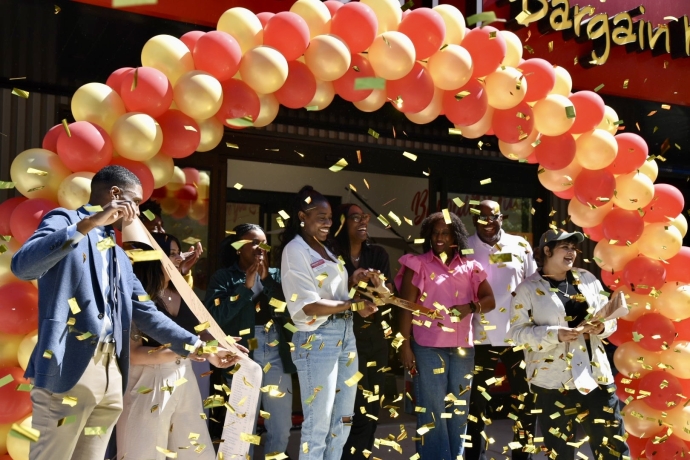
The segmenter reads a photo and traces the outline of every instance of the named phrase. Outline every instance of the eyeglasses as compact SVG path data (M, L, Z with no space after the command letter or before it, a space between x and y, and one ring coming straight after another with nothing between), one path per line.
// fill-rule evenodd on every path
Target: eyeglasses
M486 222L495 222L499 220L502 216L501 214L497 214L493 215L479 215L477 219L482 220Z
M371 215L367 213L363 214L357 214L352 214L347 217L352 220L356 223L364 222L368 222L370 220L371 216Z

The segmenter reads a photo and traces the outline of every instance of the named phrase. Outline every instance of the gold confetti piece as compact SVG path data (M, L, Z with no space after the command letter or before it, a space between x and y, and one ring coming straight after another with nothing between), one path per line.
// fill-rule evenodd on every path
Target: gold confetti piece
M449 134L452 135L462 135L462 133L461 129L457 128L449 128Z
M456 100L461 100L465 97L470 95L471 93L470 91L464 90L462 91L461 91L454 95Z
M236 144L228 142L226 142L226 147L235 149L239 149L239 146Z
M349 184L350 189L354 191L354 192L358 192L357 191L356 187L353 184Z
M76 338L77 340L82 341L87 339L93 336L94 335L90 332L86 332L86 333L79 335Z
M85 427L84 430L84 435L89 436L99 435L103 435L107 433L107 429L108 427L101 426L99 427Z
M33 384L28 384L22 383L24 384L20 384L16 387L16 391L28 392L29 391L33 388Z
M105 238L97 243L96 245L98 250L102 252L103 251L108 250L108 249L116 246L116 242L114 240L110 235L109 237Z
M404 155L407 159L408 158L413 161L416 161L417 157L418 156L414 154L406 151L404 152L403 153L403 157Z
M594 90L594 92L597 92L604 88L605 84L601 83L603 84L598 85Z
M230 119L226 119L225 122L232 127L237 127L241 128L248 127L253 127L254 125L253 121L251 116L245 116L245 117Z
M487 11L489 12L484 12L472 15L466 18L466 25L470 26L481 22L483 26L498 21L495 12L491 11Z
M71 132L69 126L69 125L66 119L63 119L61 122L63 128L69 137L71 137Z
M34 174L40 176L47 176L48 174L48 172L41 170L33 168L28 168L26 172L29 174Z
M198 333L210 328L210 326L211 326L209 321L204 322L196 326L194 326L194 330Z
M344 168L348 165L347 161L343 158L341 158L338 162L329 168L330 171L335 172L341 171Z
M11 189L15 188L16 183L9 181L0 181L0 189Z
M447 208L444 208L442 211L443 216L446 224L451 224L452 222L449 212Z
M239 333L240 336L248 335L251 331L251 329L249 328L245 328L247 329L240 330Z
M177 452L174 452L159 446L156 446L156 450L161 453L167 458L178 458L178 456ZM114 2L117 0L113 0Z
M200 238L195 238L195 237L190 236L181 241L183 242L183 243L191 245L194 245L202 240L198 239Z
M192 126L188 125L186 125L185 124L184 129L188 131L198 132L197 129Z
M486 185L491 183L492 182L491 178L488 178L480 181L480 185Z
M132 261L134 263L141 262L162 260L165 254L160 250L146 250L137 249L131 250L124 251Z
M137 393L142 394L147 394L153 391L153 389L142 386L137 389Z
M569 119L575 118L576 116L575 107L571 105L572 106L569 106L565 107L566 117Z
M32 192L41 190L45 188L45 186L44 185L40 185L42 186L38 186L30 189L26 192Z
M21 425L17 423L13 423L9 434L14 437L27 440L31 442L37 442L40 436L40 431L31 427L26 427Z
M51 359L53 355L53 352L50 350L45 350L42 356L43 358L47 359Z
M75 315L78 314L81 310L79 306L78 305L76 298L70 298L68 301L71 313Z
M373 129L369 128L367 133L376 139L380 138L379 137L379 133L377 132Z
M238 250L244 246L246 244L250 244L253 242L250 240L238 240L238 241L231 243L231 247L232 245L233 249Z
M241 190L243 187L244 186L240 183L237 183L232 187L238 190Z
M403 12L414 7L414 0L410 0L403 5L402 5L401 9Z
M671 106L667 104L663 104L662 103L661 108L665 110L670 110L671 108Z
M103 211L103 208L99 205L95 205L97 206L84 206L84 209L88 212L92 213L99 212ZM150 220L151 220L155 217L151 211L147 210L144 214L148 216L146 213L151 213L152 216Z
M553 52L554 47L554 43L553 41L549 41L548 44L548 53Z
M376 77L361 77L355 79L354 84L354 90L362 90L377 89L381 90L385 89L386 85L386 81L384 78Z
M534 49L529 45L523 45L524 49L528 51L529 54L534 54Z
M474 254L474 250L471 248L467 249L465 249L461 250L461 254L464 255L469 255Z
M363 378L363 374L358 371L354 374L354 375L345 381L345 384L350 387L351 387L361 380Z
M383 215L379 215L377 218L386 228L390 226L390 224L387 219Z
M13 88L11 94L22 98L24 99L28 99L30 94L28 91L22 90L18 88Z
M76 323L76 318L72 317L70 317L66 323L69 326L74 326Z
M399 226L400 226L402 222L401 220L393 211L389 211L388 216Z
M64 417L58 420L57 425L58 427L69 424L74 423L76 420L76 415L69 415L71 416Z
M297 329L293 324L289 323L285 323L284 328L293 333L293 335L296 331L297 333Z

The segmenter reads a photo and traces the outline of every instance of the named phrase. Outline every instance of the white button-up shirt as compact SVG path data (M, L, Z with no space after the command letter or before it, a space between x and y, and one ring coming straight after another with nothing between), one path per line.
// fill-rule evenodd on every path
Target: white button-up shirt
M532 249L528 242L520 236L512 235L500 230L499 242L492 246L483 242L476 233L468 239L469 245L475 252L467 256L468 259L475 260L481 264L488 276L487 280L492 288L495 300L496 308L485 314L483 322L480 315L475 314L473 318L474 341L475 345L509 346L505 341L510 324L510 309L512 298L512 294L520 283L536 271L536 264L533 257Z

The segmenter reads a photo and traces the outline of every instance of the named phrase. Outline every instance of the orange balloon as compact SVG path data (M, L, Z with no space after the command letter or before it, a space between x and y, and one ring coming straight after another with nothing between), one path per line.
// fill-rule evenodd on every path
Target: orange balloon
M650 296L637 293L633 291L627 286L621 286L615 292L621 291L625 294L626 303L629 309L629 313L621 318L628 321L634 321L644 314L658 312L654 305L656 299Z
M575 178L579 175L582 169L582 167L575 158L567 167L560 170L552 171L546 169L538 174L538 178L542 185L549 190L555 192L565 191L573 186Z
M621 410L625 426L626 431L634 436L645 438L649 438L666 429L660 422L666 422L660 411L650 408L644 401L639 399L632 401Z
M661 352L661 357L660 362L671 367L666 370L679 379L686 379L690 378L690 366L687 364L690 363L690 341L676 341L666 350Z
M515 68L502 66L485 77L485 84L489 105L500 110L505 110L513 108L522 102L525 97L528 85L526 80L521 72Z
M360 110L364 112L373 112L381 108L386 103L387 99L386 90L375 89L368 97L361 101L353 102L354 105Z
M341 39L333 35L320 35L312 39L305 53L305 60L308 67L317 79L325 81L333 81L342 77L347 71L351 62L351 55L347 46Z
M582 134L576 139L576 157L579 163L585 168L592 170L602 169L610 165L616 158L618 147L614 136L607 131L600 129L596 129Z
M397 80L402 78L410 72L414 66L416 54L412 41L405 35L396 31L387 32L377 37L369 49L368 56L370 62L377 76L381 77L388 80Z
M658 312L673 321L678 321L690 318L690 285L676 282L667 282L661 289L661 295L654 300L654 305Z
M18 358L17 356L20 344L24 338L24 334L10 334L0 333L0 367L16 367L18 364Z
M468 126L454 126L461 131L463 137L470 139L475 139L480 137L484 135L488 132L491 127L491 121L493 116L494 110L492 107L488 107L486 112L482 118L476 123L472 125Z
M594 208L582 203L575 198L572 198L568 206L568 213L572 222L582 227L594 227L600 224L612 208L614 206L610 202Z
M500 152L507 158L513 160L526 159L534 152L535 147L532 145L539 136L539 132L535 129L533 129L529 136L521 141L511 144L505 142L499 139L498 143ZM563 180L553 177L554 181ZM547 189L552 190L552 189L544 185ZM560 182L556 182L556 184L560 184ZM553 173L553 170L548 172ZM567 182L567 180L563 182Z
M674 226L667 223L652 223L645 226L642 234L637 242L641 253L650 258L661 260L667 260L675 256L679 252L682 245L682 236L679 230Z
M558 94L551 94L540 100L534 105L533 109L535 128L544 135L553 136L558 136L568 131L573 125L575 118L569 118L567 107L573 107L572 102L566 97Z
M637 210L646 206L650 203L654 196L654 188L652 180L646 175L636 171L626 174L622 174L616 177L616 192L612 200L617 207L628 210Z
M612 244L606 239L601 239L594 248L593 255L597 264L602 270L611 271L618 271L623 269L628 262L638 256L639 252L636 242L629 246L625 245L620 246Z
M654 352L646 350L633 341L622 343L617 349L614 354L614 363L619 372L628 377L639 377L655 369L660 362L666 363L662 355L663 352Z
M450 44L433 54L428 61L428 69L435 86L443 90L451 91L462 87L471 79L473 68L472 58L466 49L459 45Z
M273 93L282 87L287 78L288 72L288 66L287 61L283 55L278 51L272 48L265 46L259 46L246 52L240 64L240 73L242 80L248 84L255 92L262 94L266 94Z
M686 441L690 441L690 406L681 405L681 406L667 412L667 416L664 420L665 423L673 427L673 434Z

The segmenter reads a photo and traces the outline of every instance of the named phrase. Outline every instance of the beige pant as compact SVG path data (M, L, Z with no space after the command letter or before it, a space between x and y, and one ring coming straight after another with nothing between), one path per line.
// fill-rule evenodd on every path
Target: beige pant
M131 366L128 387L124 396L124 410L117 424L117 457L129 460L165 460L165 455L159 451L157 447L177 453L178 460L215 460L215 454L205 420L200 417L203 412L202 401L195 375L190 360L180 360L179 364L175 362L157 365L141 365ZM182 384L181 378L188 380Z
M88 460L103 459L114 426L122 411L122 377L113 352L108 350L97 352L74 388L65 393L53 393L45 389L34 387L31 391L33 406L32 427L40 431L39 441L30 444L30 460L50 460L59 459ZM76 401L74 407L64 402Z

